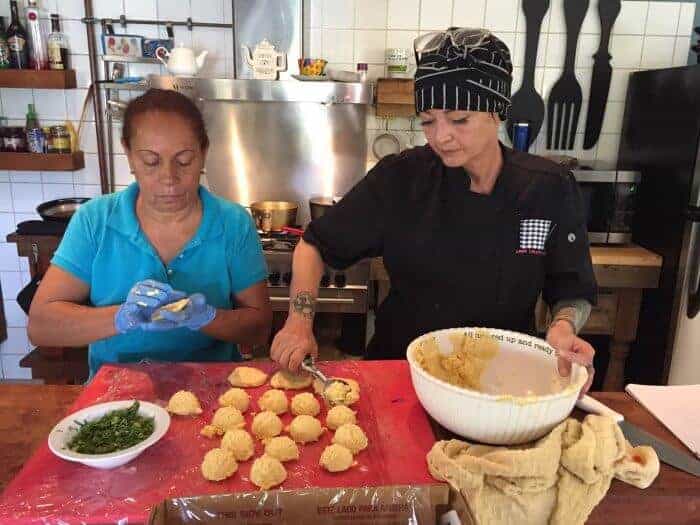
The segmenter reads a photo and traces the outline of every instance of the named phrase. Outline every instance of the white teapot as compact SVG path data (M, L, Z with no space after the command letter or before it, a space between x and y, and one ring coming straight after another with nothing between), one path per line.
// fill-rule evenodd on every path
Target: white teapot
M245 52L244 55L246 62L253 70L254 79L277 80L278 72L287 70L287 62L286 53L276 51L274 45L270 43L267 39L263 39L260 43L258 43L252 53L249 47L244 45L242 47Z
M196 76L204 65L208 51L203 51L196 57L193 50L186 47L182 43L171 51L168 51L165 47L160 47L156 49L155 55L167 68L171 75L180 76ZM163 56L168 57L167 63Z

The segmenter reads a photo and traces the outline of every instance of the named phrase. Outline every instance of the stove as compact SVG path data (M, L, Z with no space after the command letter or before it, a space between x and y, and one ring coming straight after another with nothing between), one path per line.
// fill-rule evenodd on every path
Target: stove
M317 301L317 312L345 313L366 314L368 310L368 291L370 276L370 260L364 260L346 269L341 271L326 267L320 283L319 294ZM299 235L283 232L276 232L264 233L259 231L264 254L268 267L268 288L272 305L273 311L287 312L289 305L289 287L292 277L292 259L294 249L299 240Z

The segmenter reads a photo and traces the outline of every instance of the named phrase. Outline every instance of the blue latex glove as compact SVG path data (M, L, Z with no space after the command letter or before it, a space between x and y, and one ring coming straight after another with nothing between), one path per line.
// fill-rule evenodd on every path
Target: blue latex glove
M149 331L156 331L169 330L175 328L177 324L166 320L151 322L151 315L156 309L166 304L180 300L188 296L183 292L174 290L170 285L149 279L135 283L130 291L125 302L121 306L115 316L115 327L118 333L122 334L138 328Z
M163 318L162 322L170 322L175 324L175 327L185 327L195 331L210 323L216 317L216 308L208 304L204 295L200 293L196 293L189 296L190 303L182 310L178 312L173 312L166 310L161 310L160 314Z

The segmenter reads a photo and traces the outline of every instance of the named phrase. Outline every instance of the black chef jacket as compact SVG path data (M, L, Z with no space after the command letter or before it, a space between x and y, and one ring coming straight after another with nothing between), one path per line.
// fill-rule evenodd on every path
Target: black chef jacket
M391 282L391 292L377 311L374 336L367 350L367 359L401 359L412 339L432 330L465 326L481 326L530 333L534 332L534 309L540 292L549 305L567 299L584 299L594 304L596 299L596 285L590 256L585 217L577 184L569 171L543 158L511 150L502 146L504 164L490 196L471 192L467 172L462 168L450 168L426 145L384 158L342 200L309 226L303 239L318 248L324 261L333 268L343 269L364 258L382 256Z

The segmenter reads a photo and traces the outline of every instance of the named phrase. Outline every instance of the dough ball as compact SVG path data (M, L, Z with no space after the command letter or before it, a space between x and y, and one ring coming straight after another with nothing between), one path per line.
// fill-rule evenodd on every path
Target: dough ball
M254 455L254 443L253 439L249 433L242 429L237 429L235 430L230 430L225 433L221 443L221 448L231 451L237 461L245 461Z
M200 469L205 479L212 481L220 481L229 477L235 473L238 467L237 463L234 456L230 451L220 448L215 448L206 453Z
M349 449L354 454L356 454L368 446L368 440L363 430L357 425L348 423L341 426L336 431L332 441Z
M232 386L247 388L262 386L267 380L267 374L258 369L245 366L237 366L229 376L228 380Z
M243 428L245 425L245 419L241 412L236 408L228 406L225 406L218 409L214 415L211 424L225 431Z
M301 393L294 396L291 402L291 412L295 415L302 415L317 416L320 411L320 404L313 394L309 392Z
M270 411L278 415L286 413L288 409L288 401L285 393L282 390L272 389L265 392L258 400L258 405L262 411Z
M281 432L283 427L282 421L277 415L270 411L264 411L255 416L252 423L252 432L260 439L266 439L278 436Z
M191 391L180 390L174 394L170 399L167 406L167 411L174 414L183 416L196 415L201 414L202 410L199 401L195 395Z
M250 471L250 481L263 490L267 490L280 484L287 478L287 473L281 462L276 458L264 455L255 460Z
M293 440L286 436L278 436L280 437L275 437L268 440L265 445L265 454L275 458L282 462L290 461L299 459L299 450L297 445Z
M250 403L250 396L243 390L239 388L231 388L219 397L219 402L220 406L231 406L237 409L242 413L244 413L248 410Z
M285 370L280 370L272 376L270 383L273 388L297 390L306 388L311 386L313 379L309 374L301 374L297 375Z
M329 410L326 417L326 426L331 429L334 430L347 423L356 424L356 412L346 406L338 405Z
M313 382L314 391L325 398L329 404L333 404L337 405L341 404L349 406L357 402L360 397L360 388L359 383L355 380L347 378L330 378L333 379L341 379L349 384L346 384L339 382L331 384L326 392L326 396L323 396L323 383L317 379Z
M354 463L354 458L352 452L347 448L341 445L333 444L325 448L321 456L319 464L329 472L340 472L348 470Z
M311 416L305 415L295 416L288 428L288 431L294 441L302 443L314 442L318 440L323 431L323 429L319 420Z
M211 424L205 426L201 429L200 434L208 438L213 438L220 435L224 433L223 429Z

